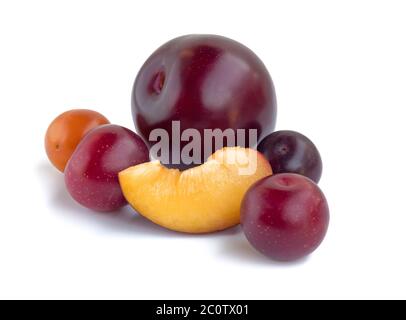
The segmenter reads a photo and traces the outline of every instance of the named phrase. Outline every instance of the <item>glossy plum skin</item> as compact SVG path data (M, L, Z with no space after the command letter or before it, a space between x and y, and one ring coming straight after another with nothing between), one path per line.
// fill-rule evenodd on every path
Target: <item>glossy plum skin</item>
M295 173L303 175L318 183L322 174L322 162L320 154L313 142L302 134L294 131L284 130L286 131L278 131L271 134L264 138L259 144L258 149L267 158L271 165L274 173Z
M68 163L65 172L65 180L66 186L71 196L80 204L92 210L104 212L113 211L127 204L120 187L118 179L118 173L127 168L141 163L149 161L149 154L148 149L142 139L132 131L123 127L115 125L104 125L94 129L87 134L78 146Z
M180 128L181 134L185 129L192 128L197 129L203 138L203 129L233 129L235 135L236 129L257 129L258 140L250 145L246 134L245 143L224 144L224 146L232 146L236 144L245 147L255 147L258 141L273 131L276 119L276 98L273 82L264 64L250 49L235 41L224 37L213 35L187 35L169 41L154 52L143 65L135 81L132 94L132 109L134 122L137 130L151 147L155 142L148 141L150 133L153 129L159 128L167 130L172 143L172 121L180 121ZM206 160L202 155L201 162L190 165L181 162L179 166L171 160L170 166L185 169L202 163ZM181 141L180 148L184 147L189 141ZM209 145L207 141L201 146L207 148ZM209 149L213 153L216 148Z
M298 174L287 173L266 177L256 183L248 190L243 200L241 208L241 225L247 239L258 251L275 260L284 261L290 261L299 259L310 254L320 245L326 234L329 222L329 210L326 198L318 186L310 179Z
M67 163L81 140L91 129L104 124L109 124L109 120L101 114L93 110L81 109L74 109L63 113L53 120L47 130L45 138L45 147L47 155L52 164L60 171L64 172Z

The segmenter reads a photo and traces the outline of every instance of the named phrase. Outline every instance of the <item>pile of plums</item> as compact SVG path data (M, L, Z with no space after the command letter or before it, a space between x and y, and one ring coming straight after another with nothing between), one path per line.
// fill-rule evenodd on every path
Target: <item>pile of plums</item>
M240 222L247 239L258 251L271 258L283 261L297 260L313 252L324 239L329 223L329 210L325 196L318 186L322 171L322 162L319 152L310 139L295 131L274 131L276 120L276 96L272 80L264 64L250 49L231 39L213 35L188 35L171 40L154 52L143 65L136 78L132 93L132 115L138 134L126 128L112 124L101 114L92 110L78 109L67 111L56 118L49 126L45 140L46 152L53 165L64 173L67 190L78 203L92 210L112 212L130 203L139 213L158 224L173 230L192 233L212 232L227 228ZM204 137L207 129L231 133L233 139L223 139L222 146L202 138L198 144L203 151L210 146L209 159L202 151L198 157L198 164L185 161L176 152L187 149L192 132ZM229 154L236 154L250 161L257 155L260 159L257 171L245 178L238 174L239 165L221 166L220 161ZM150 149L160 143L154 133L157 128L166 132L168 148L161 150L161 156L168 160L163 166L155 161L150 161ZM177 214L176 219L167 216L169 212ZM195 208L194 213L186 211L188 206ZM251 140L250 132L255 132L256 140ZM180 124L176 133L174 123ZM167 204L167 212L160 206ZM221 195L229 198L222 202ZM243 139L238 135L243 132Z

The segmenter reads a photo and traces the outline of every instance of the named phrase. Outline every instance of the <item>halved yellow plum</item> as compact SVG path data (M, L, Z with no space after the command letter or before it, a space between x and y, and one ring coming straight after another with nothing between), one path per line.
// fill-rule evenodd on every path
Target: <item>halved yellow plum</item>
M202 165L183 171L167 168L158 161L154 161L134 166L119 173L119 180L124 196L134 209L146 218L163 227L176 231L190 233L206 233L223 230L236 225L240 223L240 207L243 196L252 184L264 177L272 174L272 170L268 161L256 150L237 147L228 147L217 151Z

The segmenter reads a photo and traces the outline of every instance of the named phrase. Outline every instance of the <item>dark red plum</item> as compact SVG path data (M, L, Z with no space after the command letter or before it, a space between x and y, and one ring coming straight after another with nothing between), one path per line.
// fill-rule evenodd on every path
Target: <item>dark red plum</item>
M75 200L82 205L90 209L97 211L113 211L127 204L120 187L118 179L118 173L123 170L138 164L149 161L149 155L148 148L140 137L130 130L120 126L114 125L103 125L92 130L85 136L76 149L67 165L65 172L65 181L68 191Z
M297 174L287 173L266 177L257 182L248 190L243 200L241 210L241 225L247 239L258 251L273 259L283 261L290 261L299 259L310 254L320 245L326 234L329 222L329 210L326 198L321 190L312 180Z
M285 130L286 131L277 131L264 138L259 144L258 149L269 161L275 174L280 173L295 173L303 175L318 183L322 174L322 162L319 151L310 139L298 132Z
M223 139L224 146L256 147L258 141L273 131L276 119L276 100L273 82L264 64L249 48L233 40L215 35L187 35L169 41L153 53L143 65L135 81L132 94L132 105L133 117L137 130L151 147L155 142L149 140L151 131L158 128L166 130L169 134L170 142L172 146L172 121L180 121L180 135L187 129L196 129L203 138L203 129L232 129L235 136L237 129L257 129L258 140L250 144L246 130L245 142L226 143ZM170 166L185 169L204 162L203 151L199 163L190 164L183 161L176 163L173 156L174 148L169 150ZM202 150L211 150L208 155L214 152L216 148L209 148L212 142L202 139ZM180 142L181 150L190 140Z

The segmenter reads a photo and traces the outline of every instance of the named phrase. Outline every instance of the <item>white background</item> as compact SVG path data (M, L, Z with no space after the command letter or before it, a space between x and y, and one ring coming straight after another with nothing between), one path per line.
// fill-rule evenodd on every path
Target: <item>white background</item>
M159 298L163 299L196 298L230 299L279 298L406 298L406 172L405 130L406 86L406 9L404 1L252 1L158 1L38 1L0 0L0 127L1 133L0 182L0 298ZM112 122L133 128L130 109L130 94L134 78L145 59L161 44L174 37L190 33L214 33L234 38L254 50L268 67L276 86L279 110L277 129L294 129L308 135L319 148L324 160L324 172L320 185L328 198L331 211L331 225L325 242L311 257L296 263L284 264L271 262L251 248L238 228L214 235L188 236L165 231L124 209L118 217L90 212L74 203L65 190L62 176L49 164L44 151L43 140L47 126L56 115L70 108L93 108L105 114Z

